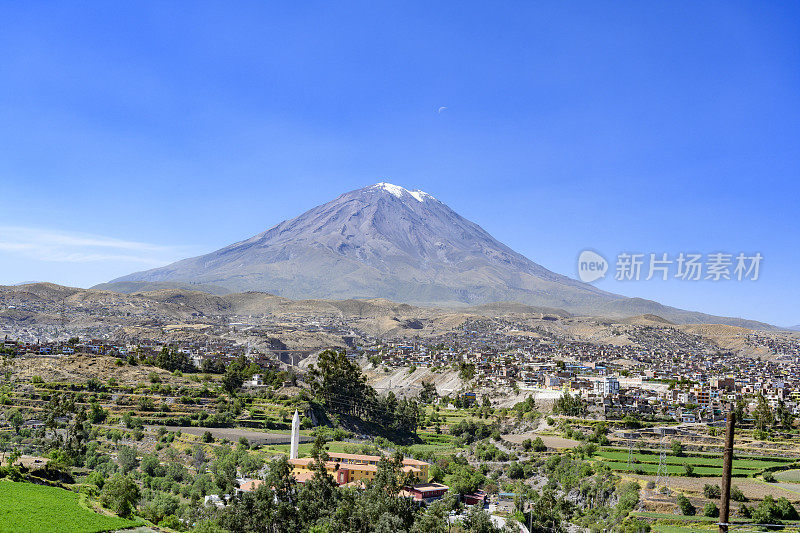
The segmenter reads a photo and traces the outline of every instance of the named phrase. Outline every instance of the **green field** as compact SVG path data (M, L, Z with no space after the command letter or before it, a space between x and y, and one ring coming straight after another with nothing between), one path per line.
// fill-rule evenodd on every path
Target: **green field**
M0 533L20 533L24 532L49 533L68 531L78 533L92 533L109 531L141 525L141 521L126 520L115 516L105 516L97 513L82 505L80 495L60 488L8 481L2 480L0 484Z
M789 470L783 472L779 472L775 473L775 476L779 481L791 483L800 483L800 469L795 469Z
M646 474L653 475L657 474L658 468L658 464L651 464L645 463L633 464L629 469L628 462L604 461L609 465L612 470L633 472L640 470ZM721 476L722 472L722 467L694 466L693 475L698 476ZM671 475L685 475L685 470L683 465L668 464L666 467L667 473ZM732 468L732 476L737 477L746 477L752 474L754 470Z
M328 451L334 453L347 453L348 449L359 448L359 445L351 443L337 441L327 442L325 446ZM283 444L281 445L264 445L260 449L270 452L288 455L290 450L290 444ZM313 443L301 443L298 447L298 457L310 457L313 446Z
M722 473L721 457L710 454L706 455L697 454L681 456L669 454L665 457L668 473L680 475L685 473L684 464L688 464L694 467L694 474L701 476L718 476ZM628 467L628 450L614 450L604 449L598 452L596 456L607 462L612 469L622 471L632 471L641 470L648 474L657 474L659 459L659 454L639 453L634 453L634 463ZM734 459L732 475L742 477L751 475L764 469L788 465L791 460L779 458L749 458Z
M676 533L706 531L711 531L715 532L718 530L717 523L719 519L700 515L688 516L654 512L633 512L632 516L654 520L656 521L652 525L653 530L662 533ZM748 520L737 519L736 531L743 532L758 531L758 529L748 524ZM791 520L784 522L786 526L795 527L798 521Z

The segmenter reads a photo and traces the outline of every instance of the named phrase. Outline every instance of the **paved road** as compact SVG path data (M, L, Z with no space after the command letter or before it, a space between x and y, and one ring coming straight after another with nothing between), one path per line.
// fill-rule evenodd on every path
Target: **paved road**
M290 434L274 433L270 433L241 428L209 428L189 426L190 427L172 426L163 426L169 431L175 432L179 430L184 433L201 436L208 430L217 441L225 438L233 442L237 442L241 437L245 437L251 445L280 444L290 444L291 437ZM312 437L300 435L300 443L313 441ZM149 426L148 429L155 431L161 426Z

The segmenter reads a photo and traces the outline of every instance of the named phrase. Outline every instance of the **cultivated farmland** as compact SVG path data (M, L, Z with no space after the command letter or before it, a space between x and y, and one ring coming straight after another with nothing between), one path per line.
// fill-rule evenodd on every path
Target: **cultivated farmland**
M20 533L24 532L53 533L68 530L75 533L93 533L111 531L141 525L143 521L136 521L100 514L82 505L81 495L64 489L27 483L20 483L2 480L0 484L0 533Z

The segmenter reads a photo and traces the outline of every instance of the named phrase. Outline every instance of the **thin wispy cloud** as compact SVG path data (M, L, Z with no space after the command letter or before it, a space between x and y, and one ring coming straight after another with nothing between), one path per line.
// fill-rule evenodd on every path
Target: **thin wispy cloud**
M0 226L0 254L10 255L42 261L78 263L116 261L128 262L151 266L161 265L180 257L188 251L187 246L166 246L134 241L130 241L97 235L38 228L7 226Z

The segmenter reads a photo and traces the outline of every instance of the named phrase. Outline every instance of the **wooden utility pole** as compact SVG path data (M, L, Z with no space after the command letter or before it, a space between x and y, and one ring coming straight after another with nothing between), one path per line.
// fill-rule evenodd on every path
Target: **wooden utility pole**
M727 414L727 419L723 465L721 493L721 503L719 524L719 533L728 533L729 521L731 479L732 471L733 449L735 420L736 416L734 411L730 410Z

